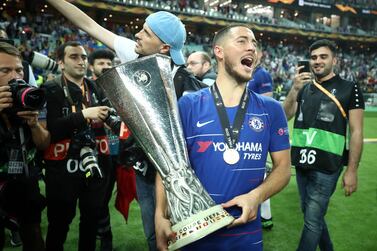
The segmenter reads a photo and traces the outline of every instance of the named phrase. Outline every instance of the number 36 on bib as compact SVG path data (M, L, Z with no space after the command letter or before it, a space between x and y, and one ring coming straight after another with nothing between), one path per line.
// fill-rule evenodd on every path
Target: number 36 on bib
M302 164L306 163L311 164L313 164L316 160L316 152L315 150L311 150L307 151L307 149L303 149L299 151L301 152L300 153L301 157L299 162Z

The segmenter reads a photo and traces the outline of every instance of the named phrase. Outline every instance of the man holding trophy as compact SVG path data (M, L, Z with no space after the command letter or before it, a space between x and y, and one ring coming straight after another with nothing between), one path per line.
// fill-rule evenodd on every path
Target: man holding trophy
M196 91L205 86L183 67L185 63L182 51L186 36L186 31L184 25L177 16L165 11L160 11L151 14L147 17L141 30L135 35L136 41L120 36L101 26L85 13L79 9L68 0L47 0L47 2L53 6L74 24L78 27L116 52L122 63L157 53L169 55L173 61L171 65L173 76L174 86L176 97L178 98L187 93ZM141 210L144 230L148 245L149 251L155 251L156 247L154 219L155 199L154 189L155 170L142 151L136 146L137 152L141 153L133 165L136 171L136 183L138 200Z
M290 148L287 124L283 109L279 103L270 98L253 93L246 88L246 84L250 79L256 64L256 40L253 33L246 25L235 25L224 28L217 33L213 42L213 49L218 65L218 75L215 83L211 88L207 88L192 94L185 95L179 101L179 109L188 150L189 159L196 175L216 204L221 204L235 219L227 228L223 228L201 239L182 248L182 250L263 250L259 205L265 200L278 192L286 186L290 178ZM160 250L168 250L168 241L175 242L177 234L171 230L170 212L167 207L168 203L163 185L164 180L159 175L156 180L156 207L155 220L157 245ZM273 163L273 170L267 179L263 180L265 169L266 159L269 152Z

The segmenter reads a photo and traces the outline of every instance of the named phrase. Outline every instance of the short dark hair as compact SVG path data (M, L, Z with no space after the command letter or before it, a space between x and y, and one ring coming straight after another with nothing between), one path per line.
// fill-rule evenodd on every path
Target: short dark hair
M90 65L93 65L95 60L98 59L108 59L112 61L114 60L115 54L111 51L107 49L97 49L90 53L90 54L88 58L88 61Z
M10 44L5 42L0 42L0 53L3 53L18 57L19 58L21 59L21 54L19 50L17 48Z
M232 28L239 27L244 27L250 29L251 29L250 26L249 26L245 24L232 24L230 25L225 27L219 30L214 36L212 45L213 47L219 43L229 32Z
M332 52L334 56L337 54L337 44L334 42L330 40L324 39L323 39L315 41L313 44L310 45L309 49L309 53L313 52L312 51L317 49L321 47L325 47L329 48L331 52Z
M69 46L74 47L83 46L80 42L76 41L69 41L59 46L56 51L56 59L64 61L65 52L65 48Z

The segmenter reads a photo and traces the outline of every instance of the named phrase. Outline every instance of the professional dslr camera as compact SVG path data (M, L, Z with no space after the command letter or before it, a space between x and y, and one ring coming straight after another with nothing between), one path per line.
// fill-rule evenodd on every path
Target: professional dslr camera
M46 101L45 97L45 93L43 89L38 88L27 83L21 79L13 79L9 81L10 91L12 94L13 104L12 111L33 110L40 110L44 105Z
M71 140L68 154L71 158L80 159L85 173L86 178L94 177L103 178L103 175L97 161L96 144L94 133L88 128L84 130L76 133L75 133Z

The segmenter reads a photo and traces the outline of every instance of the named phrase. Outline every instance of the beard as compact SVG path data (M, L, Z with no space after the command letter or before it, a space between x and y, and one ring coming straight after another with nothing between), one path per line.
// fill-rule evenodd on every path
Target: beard
M249 77L240 74L236 71L235 71L230 63L227 62L229 61L225 61L225 70L228 74L234 78L239 85L245 84L247 82L251 79L252 73L251 73Z
M321 79L325 77L331 73L332 71L332 67L329 67L325 66L322 71L317 73L318 72L313 71L314 75L315 75L316 79Z

